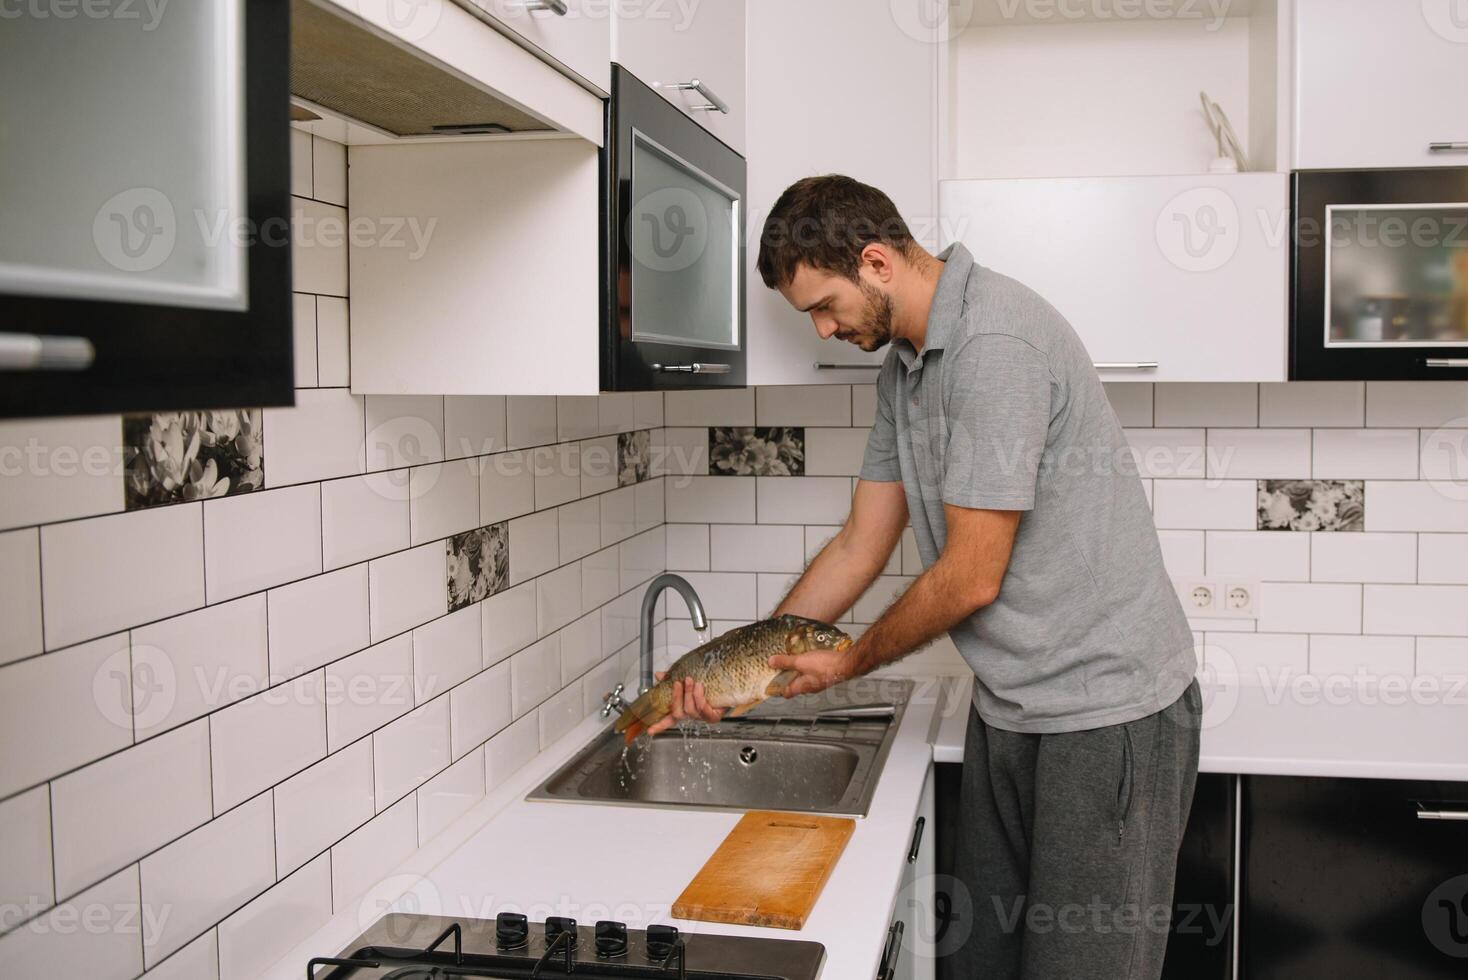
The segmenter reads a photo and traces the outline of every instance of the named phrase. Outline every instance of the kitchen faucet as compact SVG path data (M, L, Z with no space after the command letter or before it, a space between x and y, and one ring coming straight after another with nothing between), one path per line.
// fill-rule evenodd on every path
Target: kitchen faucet
M701 601L691 584L681 576L665 572L652 580L643 598L641 612L639 694L644 693L654 685L653 638L655 607L660 594L669 587L676 590L683 598L688 608L694 630L701 631L707 629L709 624Z

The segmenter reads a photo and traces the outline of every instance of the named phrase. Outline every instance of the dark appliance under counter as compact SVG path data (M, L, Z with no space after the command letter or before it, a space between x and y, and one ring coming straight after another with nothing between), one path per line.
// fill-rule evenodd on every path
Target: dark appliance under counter
M645 930L629 929L623 923L605 920L587 926L568 918L551 917L542 922L531 922L521 913L500 913L495 920L395 913L383 917L338 956L313 959L306 969L309 980L427 980L551 978L570 975L585 980L634 980L694 977L700 980L817 980L825 957L825 947L816 942L711 934L683 934L676 927L652 925Z

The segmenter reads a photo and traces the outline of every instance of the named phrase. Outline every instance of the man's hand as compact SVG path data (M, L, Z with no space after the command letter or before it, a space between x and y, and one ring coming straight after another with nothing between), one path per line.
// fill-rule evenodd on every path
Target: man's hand
M712 707L707 703L703 684L699 682L687 682L680 680L673 683L670 714L647 729L648 735L656 735L664 731L686 718L697 718L710 723L717 723L724 715L724 710ZM667 672L659 672L655 675L657 680L661 681Z
M800 674L786 686L783 696L787 698L802 695L816 693L862 672L852 654L852 649L838 651L834 650L821 650L792 655L786 654L774 655L769 658L769 666L778 670L796 670Z

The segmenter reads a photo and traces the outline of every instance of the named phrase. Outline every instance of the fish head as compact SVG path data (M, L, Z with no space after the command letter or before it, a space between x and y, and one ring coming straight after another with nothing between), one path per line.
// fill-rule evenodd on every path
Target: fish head
M853 640L849 635L834 626L816 621L810 620L802 622L793 629L787 640L787 646L790 652L795 654L825 650L836 651L844 651L852 645Z

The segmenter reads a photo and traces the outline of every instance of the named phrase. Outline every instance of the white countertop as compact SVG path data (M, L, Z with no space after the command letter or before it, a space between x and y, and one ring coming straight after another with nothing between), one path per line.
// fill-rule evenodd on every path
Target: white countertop
M1371 683L1352 683L1349 678L1322 679L1300 674L1267 684L1245 678L1205 674L1201 679L1205 705L1199 771L1241 774L1468 781L1468 757L1463 753L1464 733L1468 731L1468 691L1426 681L1414 693ZM972 678L952 678L936 719L933 753L936 762L962 762Z
M906 851L932 753L930 738L937 698L915 694L901 721L867 816L861 819L803 930L796 931L706 923L672 918L671 904L740 818L741 814L524 800L525 795L608 725L594 715L544 752L409 859L362 901L353 903L275 964L265 977L298 980L310 956L335 955L388 910L492 918L498 911L520 911L539 921L550 915L569 915L586 924L611 917L638 929L652 923L671 923L686 931L818 941L827 946L824 980L846 980L875 976L905 862Z

